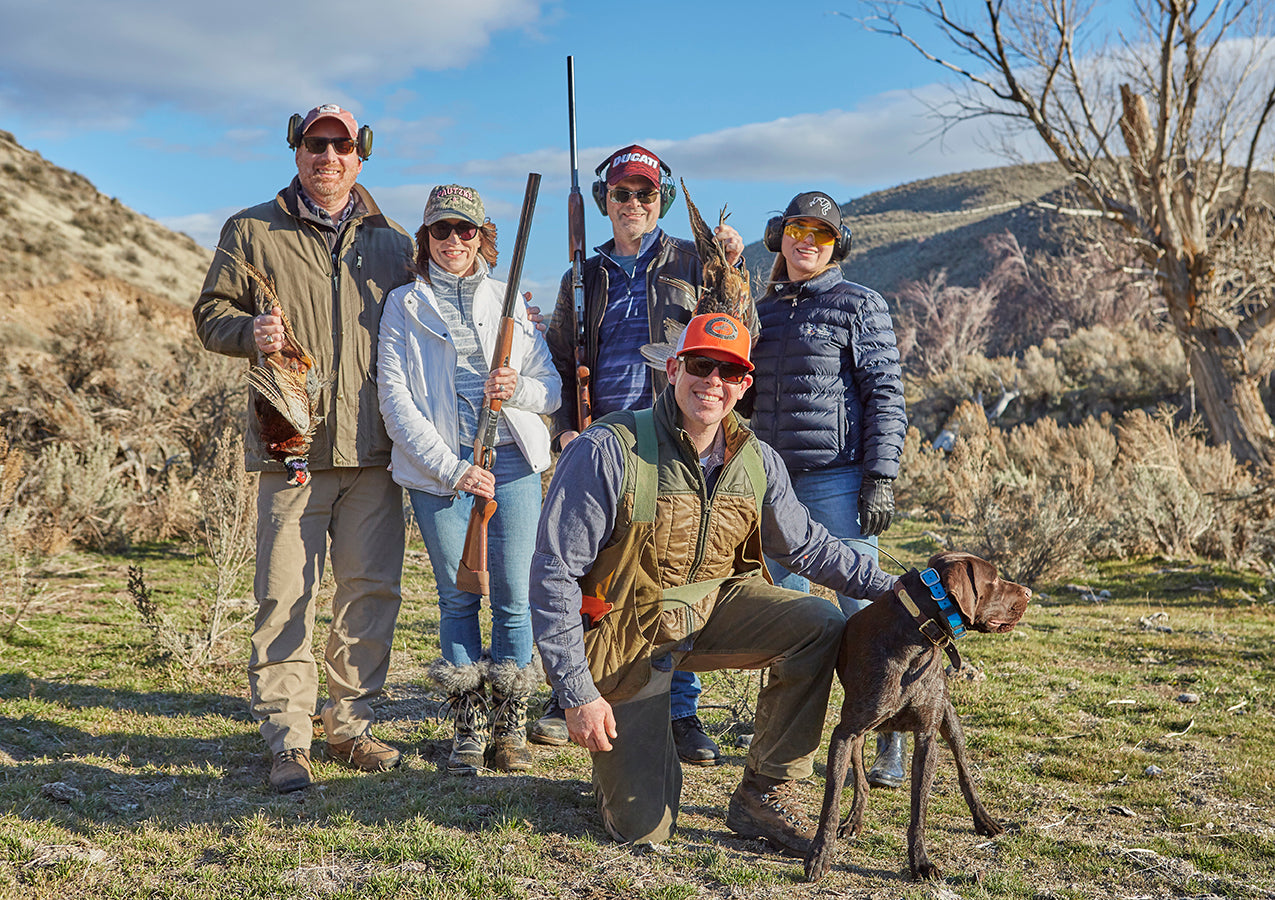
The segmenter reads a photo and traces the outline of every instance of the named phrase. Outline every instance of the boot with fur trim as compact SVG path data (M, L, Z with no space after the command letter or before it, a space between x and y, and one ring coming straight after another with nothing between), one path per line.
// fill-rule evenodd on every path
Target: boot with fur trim
M487 701L484 684L487 666L485 661L458 666L444 659L437 659L429 665L428 674L438 687L447 697L443 714L445 718L453 718L455 727L451 753L447 763L448 774L475 776L484 765L484 756L487 733Z
M502 771L515 772L528 771L532 766L532 758L527 746L526 713L528 700L544 682L543 670L536 656L529 665L519 668L512 659L491 664L489 671L489 680L492 686L492 743L488 750L489 763L492 768Z

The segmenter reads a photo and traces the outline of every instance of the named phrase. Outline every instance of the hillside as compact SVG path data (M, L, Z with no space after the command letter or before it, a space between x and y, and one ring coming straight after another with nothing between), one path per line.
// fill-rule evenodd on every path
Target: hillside
M874 288L888 296L906 280L920 278L934 268L947 267L949 283L973 286L987 272L989 265L981 240L989 234L1009 230L1027 251L1057 248L1065 234L1058 220L1033 205L1038 200L1059 201L1069 181L1055 164L1026 164L952 174L906 184L853 199L840 208L854 236L852 253L843 267L846 277ZM759 242L747 247L746 258L750 270L768 273L773 257Z
M170 336L191 335L189 311L212 255L187 236L174 232L99 192L85 177L58 167L19 144L11 133L0 131L0 334L0 346L40 348L66 308L111 293L135 302L139 313Z

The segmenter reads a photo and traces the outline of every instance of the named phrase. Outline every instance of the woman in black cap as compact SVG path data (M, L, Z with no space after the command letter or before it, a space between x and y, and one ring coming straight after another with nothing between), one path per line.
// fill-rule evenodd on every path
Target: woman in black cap
M879 293L844 279L839 265L850 251L851 237L837 204L825 193L814 191L796 195L782 214L767 222L764 245L776 255L766 293L756 302L762 330L753 354L755 384L751 392L752 430L780 453L791 475L795 494L835 537L855 540L856 548L877 558L877 536L889 526L893 512L892 481L897 477L906 428L899 356L888 307ZM869 777L876 784L895 787L903 781L901 733L878 739L879 756ZM808 593L809 582L768 560L772 576L778 585ZM837 595L847 617L867 605L865 600Z

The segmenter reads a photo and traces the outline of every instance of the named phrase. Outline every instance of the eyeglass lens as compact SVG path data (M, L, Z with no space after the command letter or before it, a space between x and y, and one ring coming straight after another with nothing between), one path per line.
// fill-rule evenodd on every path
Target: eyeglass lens
M796 242L801 242L812 235L815 245L830 245L835 242L836 236L825 228L803 225L796 223L787 223L783 231Z
M746 367L740 364L723 362L715 359L699 356L682 356L686 370L693 376L699 378L705 378L710 377L714 370L717 370L722 381L731 384L737 384L741 382L748 371Z
M322 155L331 144L339 155L347 155L355 151L355 141L347 137L328 138L322 137L304 137L301 141L308 152L315 155Z
M463 241L468 241L473 239L477 233L479 227L469 222L453 222L441 221L431 224L428 228L430 236L437 241L446 241L453 232Z
M645 204L653 203L659 197L659 191L655 189L646 189L639 191L635 191L619 188L615 188L609 192L612 199L619 204L626 204L632 197L636 197L640 203Z

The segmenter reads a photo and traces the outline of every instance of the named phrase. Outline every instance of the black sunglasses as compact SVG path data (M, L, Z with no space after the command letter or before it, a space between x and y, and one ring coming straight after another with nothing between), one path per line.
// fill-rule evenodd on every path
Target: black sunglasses
M428 233L434 240L442 242L447 240L453 232L463 241L469 241L473 239L479 230L478 226L468 222L455 222L439 221L428 226Z
M618 204L624 204L628 202L631 197L636 197L641 204L650 204L656 201L659 196L659 191L653 188L635 191L619 188L614 188L609 191L610 197Z
M330 144L339 155L348 155L354 152L357 143L352 139L347 137L328 138L324 137L302 137L302 144L308 152L314 155L322 155Z
M687 372L696 378L709 378L716 369L722 382L739 385L750 370L743 364L723 362L716 359L695 355L687 355L680 357Z

